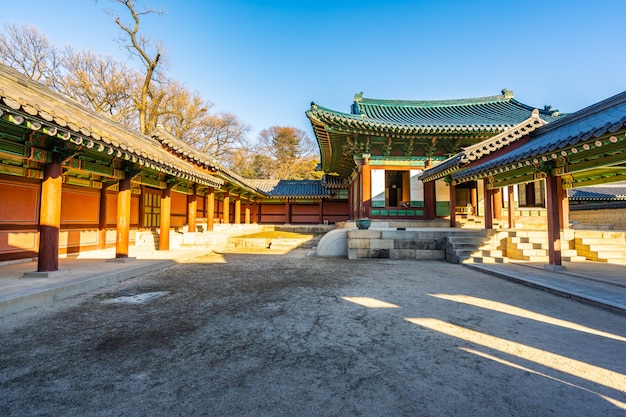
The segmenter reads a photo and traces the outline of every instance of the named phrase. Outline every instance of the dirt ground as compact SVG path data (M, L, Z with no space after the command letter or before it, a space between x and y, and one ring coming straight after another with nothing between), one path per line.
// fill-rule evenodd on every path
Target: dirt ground
M350 260L307 257L304 250L282 255L213 254L46 307L9 316L0 322L0 416L15 416L497 416L626 416L626 317L448 263L387 260ZM143 303L114 303L113 298L163 291L167 294Z

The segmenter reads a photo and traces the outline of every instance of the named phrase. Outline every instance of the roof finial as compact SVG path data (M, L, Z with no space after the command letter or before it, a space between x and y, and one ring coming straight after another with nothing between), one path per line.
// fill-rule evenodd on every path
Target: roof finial
M354 95L354 100L355 102L359 102L362 101L363 96L363 92L361 92Z
M510 98L511 100L514 96L513 91L505 88L501 92L503 96L508 99Z

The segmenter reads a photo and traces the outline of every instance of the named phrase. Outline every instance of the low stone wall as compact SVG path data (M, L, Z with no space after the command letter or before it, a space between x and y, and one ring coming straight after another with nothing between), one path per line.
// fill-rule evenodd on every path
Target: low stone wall
M600 209L570 210L570 222L575 222L572 226L577 229L593 229L626 230L626 208L614 208L610 209Z
M371 229L367 230L356 230L347 230L348 259L377 258L422 260L445 260L446 232L428 231L384 230Z

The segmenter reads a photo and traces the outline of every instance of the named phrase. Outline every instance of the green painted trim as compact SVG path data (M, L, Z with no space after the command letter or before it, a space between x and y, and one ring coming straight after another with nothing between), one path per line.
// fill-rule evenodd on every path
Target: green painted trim
M379 216L380 214L380 210L371 210L371 215L374 216Z
M449 202L436 202L436 215L439 216L445 216L450 215L450 211Z
M385 207L385 201L380 201L372 200L371 202L371 206L380 208L381 207Z
M410 207L421 208L425 207L424 206L424 201L411 201L410 203Z

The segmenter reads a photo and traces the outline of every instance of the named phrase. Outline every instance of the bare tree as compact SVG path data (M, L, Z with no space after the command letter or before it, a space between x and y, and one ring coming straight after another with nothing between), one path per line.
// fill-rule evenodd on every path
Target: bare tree
M59 52L49 41L47 36L41 32L34 26L20 26L14 23L9 23L4 26L4 33L0 33L0 62L15 69L34 80L50 86L54 86L59 66Z
M60 78L59 87L65 94L79 102L99 112L107 115L114 120L130 127L136 126L137 111L131 97L131 92L136 88L140 74L108 55L97 55L90 51L80 51L68 46L63 53L63 65L66 73Z
M293 127L273 126L263 130L259 133L259 141L258 154L268 156L267 161L271 163L272 167L266 170L270 172L273 179L309 179L315 177L314 171L318 161L315 145L305 132Z
M160 64L162 63L164 54L164 46L160 43L153 45L150 39L139 33L140 20L143 16L154 13L161 14L165 12L149 9L139 11L136 7L136 0L110 0L123 6L130 15L132 19L130 24L123 22L120 16L111 11L107 12L124 33L121 39L122 45L133 55L138 57L144 67L145 72L138 97L135 104L139 113L139 129L142 134L147 134L149 130L148 121L149 104L151 83Z

